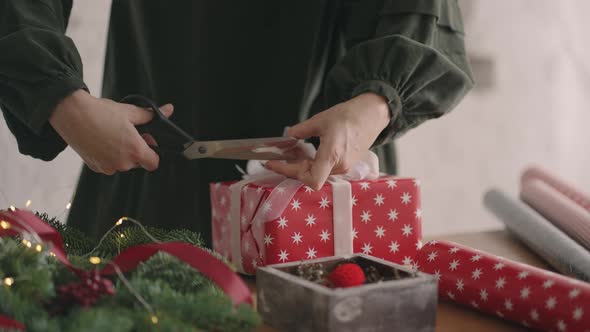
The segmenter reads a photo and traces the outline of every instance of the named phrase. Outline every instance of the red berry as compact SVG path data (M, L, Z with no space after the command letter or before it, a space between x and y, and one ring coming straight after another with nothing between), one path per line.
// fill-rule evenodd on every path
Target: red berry
M365 281L365 276L364 272L360 266L354 263L346 263L340 265L333 270L329 273L328 278L332 285L336 288L354 287L363 284Z

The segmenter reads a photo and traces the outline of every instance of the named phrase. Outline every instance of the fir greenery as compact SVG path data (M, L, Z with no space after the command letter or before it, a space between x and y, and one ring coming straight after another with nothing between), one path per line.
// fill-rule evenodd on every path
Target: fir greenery
M152 323L150 314L118 277L112 277L117 292L112 296L104 296L95 305L88 308L78 307L69 308L64 314L52 317L46 309L55 303L56 289L60 286L80 279L48 253L48 245L44 245L41 252L26 247L17 239L0 237L0 278L11 277L15 282L10 286L0 285L0 315L5 315L25 324L27 331L222 331L249 331L259 324L260 319L252 307L245 305L234 307L230 299L208 279L178 259L164 253L158 253L126 275L132 288L150 304L158 318L158 324ZM126 248L134 245L153 242L137 225L118 228L106 237L101 245L91 253L107 260ZM79 267L90 268L86 255L95 244L81 232L45 215L39 217L58 230L64 240L70 261ZM202 242L198 234L185 230L168 231L149 227L148 232L160 242L181 241L200 246Z

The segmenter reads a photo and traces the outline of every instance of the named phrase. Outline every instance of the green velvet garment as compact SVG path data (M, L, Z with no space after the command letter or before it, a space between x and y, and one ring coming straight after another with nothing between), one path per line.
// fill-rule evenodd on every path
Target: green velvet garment
M392 140L426 120L438 117L451 110L474 84L465 55L463 29L459 8L454 0L301 0L295 1L113 0L111 12L102 96L118 100L128 94L144 94L159 103L174 103L175 111L171 119L199 140L212 140L280 136L284 128L338 103L365 92L374 92L387 98L392 114L391 122L374 144L384 170L396 172ZM66 0L0 0L0 106L10 129L17 139L20 152L46 161L53 158L67 146L48 123L52 110L59 101L78 89L86 89L82 75L82 62L73 41L64 35L72 3ZM208 188L210 182L235 179L240 176L231 160L184 160L181 156L162 155L159 170L151 173L135 170L110 176L96 174L84 166L72 205L69 222L95 236L102 234L122 215L133 217L148 225L173 228L183 227L202 232L207 240L210 235L210 206Z

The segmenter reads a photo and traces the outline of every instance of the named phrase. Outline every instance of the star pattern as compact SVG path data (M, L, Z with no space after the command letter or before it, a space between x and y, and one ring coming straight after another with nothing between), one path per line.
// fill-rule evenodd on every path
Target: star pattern
M282 203L280 199L288 199L289 187L281 185L273 187L269 184L251 183L242 187L240 192L243 206L239 218L242 233L242 267L245 273L253 274L257 266L324 257L334 255L334 245L338 232L334 232L334 214L335 204L331 185L327 184L316 191L308 186L302 186L288 202ZM384 176L375 180L351 181L352 226L351 233L354 253L365 253L401 264L404 260L412 269L420 269L418 261L410 261L421 247L420 204L420 193L412 178L394 178L390 176ZM217 185L211 185L213 249L222 253L231 253L230 220L234 216L230 212L232 194L230 187L234 182L222 182ZM272 215L278 215L275 220L265 220ZM259 238L261 244L256 245ZM284 207L283 211L277 210Z
M439 241L435 243L429 242L419 251L414 263L420 264L420 271L431 274L438 281L439 293L441 297L449 299L457 303L470 306L478 310L498 316L504 319L520 323L535 330L558 331L571 331L590 332L590 316L585 312L590 304L590 285L571 278L557 276L551 272L511 261L447 241Z

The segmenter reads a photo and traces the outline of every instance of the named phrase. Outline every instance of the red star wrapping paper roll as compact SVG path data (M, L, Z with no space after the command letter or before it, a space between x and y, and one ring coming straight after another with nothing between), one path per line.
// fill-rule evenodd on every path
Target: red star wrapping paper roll
M458 303L473 307L478 310L520 323L526 326L546 331L572 331L581 332L590 331L590 284L541 269L513 261L452 242L440 241L431 241L420 250L416 258L417 267L423 272L433 274L439 281L439 295Z

